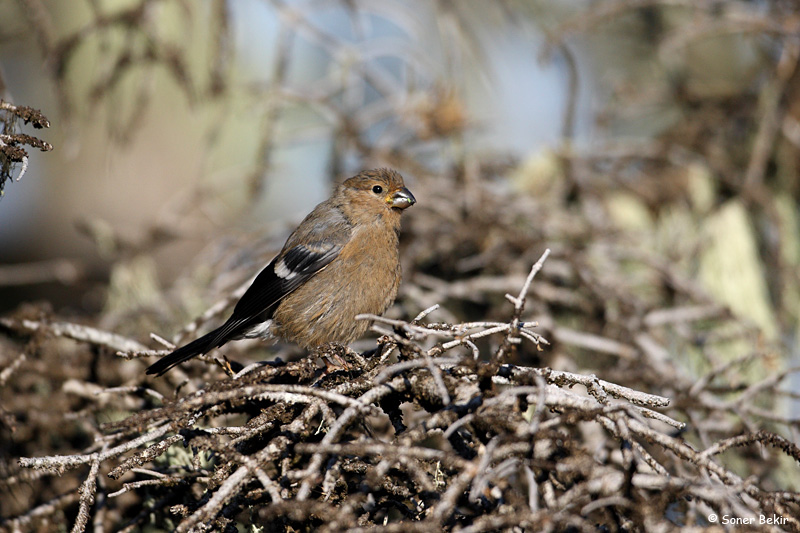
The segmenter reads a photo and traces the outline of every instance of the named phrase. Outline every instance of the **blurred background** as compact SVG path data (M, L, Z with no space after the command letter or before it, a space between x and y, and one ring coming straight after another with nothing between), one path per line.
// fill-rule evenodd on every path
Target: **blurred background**
M39 108L51 116L54 127L44 135L57 148L46 157L32 157L26 178L10 185L0 211L0 262L8 264L66 258L69 262L35 264L43 269L0 281L0 308L6 311L35 294L63 305L96 306L103 296L77 303L75 297L87 292L66 290L62 283L108 276L108 256L98 244L102 234L140 243L158 233L164 247L156 256L160 280L171 280L198 248L217 236L262 229L278 221L290 226L328 195L330 182L371 165L398 165L412 182L419 175L433 177L465 157L505 158L510 166L561 143L571 84L577 59L548 51L537 18L558 16L531 6L452 5L423 2L370 3L310 2L43 2L5 2L1 7L0 64L6 100ZM580 81L584 89L569 111L582 139L593 126L592 100L597 98L593 74Z
M25 179L8 184L0 209L0 301L5 312L34 295L77 310L101 306L106 296L71 283L108 278L111 260L127 248L156 247L153 284L171 281L198 250L218 236L290 226L327 194L330 181L378 164L397 166L412 181L435 181L460 166L475 168L474 177L539 198L551 194L598 204L622 230L651 233L650 247L669 256L680 248L698 261L693 272L710 292L773 336L796 336L798 235L796 162L800 136L796 102L797 16L790 2L470 2L106 1L21 0L0 5L0 64L4 99L41 109L54 125L42 135L56 150L33 156Z
M565 250L590 250L589 259L614 269L622 254L643 264L670 266L692 283L693 294L726 307L784 350L779 359L796 357L798 321L798 151L800 144L797 98L798 16L791 2L454 2L224 1L91 0L74 2L21 0L0 4L0 85L4 100L41 109L54 126L36 133L56 147L51 153L33 153L24 179L7 181L0 207L0 311L10 312L24 302L47 301L54 309L81 316L110 310L163 306L165 291L201 271L210 280L243 265L243 272L217 286L219 295L266 260L294 224L329 192L330 183L368 167L387 164L401 170L420 199L420 209L448 219L477 216L489 224L479 243L448 235L408 258L411 282L416 270L451 280L477 273L515 272L534 256L530 242ZM532 242L492 234L491 223L504 217L478 202L485 189L527 198L527 223L507 222ZM186 295L166 301L192 316L216 294L211 290L190 306ZM644 275L641 294L659 292ZM27 129L6 119L6 132ZM583 224L603 233L590 236Z

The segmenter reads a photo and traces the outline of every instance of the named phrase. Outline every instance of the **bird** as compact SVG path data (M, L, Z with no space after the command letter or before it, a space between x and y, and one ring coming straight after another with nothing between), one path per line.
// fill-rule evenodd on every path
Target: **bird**
M393 169L379 168L364 171L345 180L335 188L330 198L317 205L290 235L280 252L257 276L235 306L231 315L221 326L166 355L147 368L146 374L160 376L177 365L221 346L230 341L244 338L283 339L312 350L326 343L348 344L362 336L369 326L369 322L355 319L358 314L382 315L396 299L401 277L399 254L399 238L402 212L416 203L415 197L406 187L402 176Z

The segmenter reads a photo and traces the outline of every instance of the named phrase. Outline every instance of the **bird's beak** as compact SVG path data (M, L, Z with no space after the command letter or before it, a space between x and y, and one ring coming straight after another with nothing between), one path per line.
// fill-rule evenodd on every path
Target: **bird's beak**
M387 203L393 208L404 209L413 205L417 202L413 195L407 188L403 187L387 198Z

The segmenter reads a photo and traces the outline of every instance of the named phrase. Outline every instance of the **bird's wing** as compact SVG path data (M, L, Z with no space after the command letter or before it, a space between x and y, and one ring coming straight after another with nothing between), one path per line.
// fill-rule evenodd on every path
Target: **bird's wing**
M313 243L298 245L285 251L274 259L256 278L237 304L232 316L255 316L269 310L304 282L335 259L342 248L340 244L328 242Z
M244 333L253 325L269 319L274 308L282 299L315 273L335 259L343 245L328 242L299 245L284 251L262 270L237 304L232 315L222 326L198 339L177 349L172 353L162 358L147 369L147 374L156 374L161 375L171 368L199 354L205 353Z
M279 302L317 272L332 262L338 256L343 244L323 241L299 245L284 251L260 272L237 304L230 318L217 331L212 343L217 346L239 335L253 325L268 320Z

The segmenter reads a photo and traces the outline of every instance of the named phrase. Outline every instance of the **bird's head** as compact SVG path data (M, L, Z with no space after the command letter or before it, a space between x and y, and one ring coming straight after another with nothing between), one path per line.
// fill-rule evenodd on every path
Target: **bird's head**
M361 172L357 175L344 181L341 186L344 193L353 207L366 214L376 215L382 215L388 212L398 215L405 209L415 204L416 200L412 193L406 188L402 176L394 170L383 168Z

